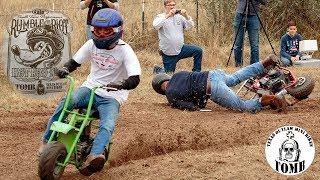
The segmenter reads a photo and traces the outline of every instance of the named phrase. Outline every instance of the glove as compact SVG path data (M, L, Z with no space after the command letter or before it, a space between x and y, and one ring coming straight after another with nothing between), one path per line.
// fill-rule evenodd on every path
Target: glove
M57 70L56 73L56 75L60 78L64 78L68 75L69 75L70 72L69 71L66 67L62 67L62 68Z
M121 90L122 88L122 83L117 83L111 82L105 86L108 88L115 88L117 90ZM107 91L115 91L110 89L108 90L107 88Z

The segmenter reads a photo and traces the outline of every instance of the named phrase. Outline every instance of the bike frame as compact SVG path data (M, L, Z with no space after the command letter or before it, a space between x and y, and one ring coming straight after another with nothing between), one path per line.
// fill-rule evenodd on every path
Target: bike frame
M75 82L74 78L70 76L65 77L69 80L69 87L62 111L57 121L53 122L52 126L49 129L53 131L48 142L49 143L55 140L64 144L67 151L67 155L63 163L58 163L59 166L64 167L69 164L73 164L77 167L80 167L82 165L77 160L76 146L79 139L84 129L89 123L91 121L97 119L90 117L91 110L92 108L95 91L98 87L93 88L91 91L90 97L87 109L86 114L81 114L77 112L72 110L68 110L71 101L72 95L74 90ZM61 121L68 115L71 115L70 119L68 124ZM81 124L80 128L75 127L76 123L80 122ZM70 160L73 153L75 156L74 161Z

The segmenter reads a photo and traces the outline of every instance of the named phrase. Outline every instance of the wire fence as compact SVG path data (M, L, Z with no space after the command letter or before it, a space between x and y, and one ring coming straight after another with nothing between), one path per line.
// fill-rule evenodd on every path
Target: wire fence
M189 34L191 38L195 36L198 38L211 36L220 38L217 43L230 42L234 33L233 20L235 12L237 0L230 1L218 0L181 0L177 2L177 8L181 8L186 9L188 13L194 19L196 26ZM319 32L320 12L320 5L309 0L304 1L294 0L285 0L281 1L274 1L262 9L260 16L268 34L275 38L279 38L286 30L286 22L290 17L294 17L304 35L313 38L319 38ZM127 36L130 42L145 36L142 35L150 34L153 30L152 23L154 16L164 11L163 0L127 0L125 1L119 1L120 5L120 11L124 17ZM60 0L40 1L32 1L23 3L19 6L13 4L0 13L0 17L6 20L1 27L5 27L11 17L24 11L32 8L39 7L49 9L56 11L60 11L67 15L76 26L79 24L85 24L87 10L81 10L79 4L79 0L73 0L66 2Z

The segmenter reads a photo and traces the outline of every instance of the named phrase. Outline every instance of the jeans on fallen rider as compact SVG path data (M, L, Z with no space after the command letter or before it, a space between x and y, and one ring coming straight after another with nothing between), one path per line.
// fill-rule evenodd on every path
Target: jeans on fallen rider
M210 99L216 103L224 107L239 111L247 111L255 113L256 112L261 111L262 107L259 98L248 100L244 100L239 97L230 87L232 87L251 77L255 77L264 73L264 69L263 65L259 62L250 65L245 67L230 75L225 74L223 70L214 70L209 72L209 76L211 83L211 95Z

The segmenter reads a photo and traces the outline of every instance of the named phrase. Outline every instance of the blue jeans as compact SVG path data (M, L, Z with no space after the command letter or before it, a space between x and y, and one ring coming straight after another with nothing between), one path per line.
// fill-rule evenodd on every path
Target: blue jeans
M182 48L180 53L177 55L173 56L169 56L162 53L162 57L164 68L166 72L172 73L175 71L177 62L181 59L187 58L189 57L193 57L194 61L193 67L192 71L200 72L201 70L201 66L203 50L198 46L185 44Z
M259 61L259 31L260 25L259 20L257 15L248 15L247 19L247 23L245 29L248 33L251 51L251 54L250 65ZM243 28L245 20L245 14L237 13L235 17L234 24L235 33L238 33L237 32L239 28L239 31L235 41L234 49L234 53L236 66L242 66L243 64L243 54L244 34L244 28ZM241 20L242 17L242 22Z
M119 113L120 104L113 98L106 98L96 95L95 94L93 104L93 108L97 109L99 113L100 119L99 125L99 129L94 140L92 149L90 154L97 155L103 153L105 147L109 142L112 136L115 125L115 123ZM68 108L69 110L81 108L86 108L89 102L91 90L85 87L80 87L73 95L70 105ZM50 118L48 122L47 127L44 133L43 141L47 142L49 139L52 132L50 129L51 126L54 121L57 121L63 109L65 98L63 98L60 102L58 106L55 110L53 114Z
M288 67L288 66L292 66L292 62L291 59L287 59L287 58L281 56L280 60L281 60L283 66Z
M221 69L210 71L209 75L211 82L211 95L210 99L216 103L224 107L239 111L247 111L255 113L261 110L262 106L259 98L248 100L243 100L230 88L251 77L255 77L259 75L264 73L264 69L263 65L259 62L250 65L245 67L230 75L225 74Z
M91 30L91 25L87 25L86 28L87 40L89 40L93 38L93 34Z

